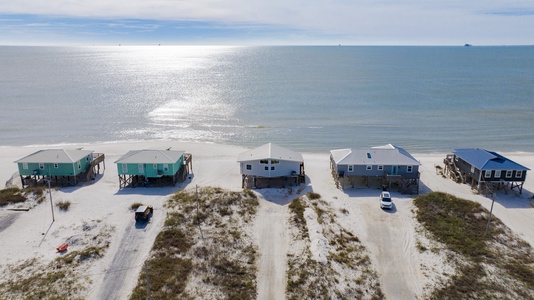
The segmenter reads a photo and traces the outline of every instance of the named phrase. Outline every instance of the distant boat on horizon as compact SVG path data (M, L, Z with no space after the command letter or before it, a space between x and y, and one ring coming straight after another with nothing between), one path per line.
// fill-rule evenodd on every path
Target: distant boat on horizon
M463 45L465 46L463 47L471 47L472 45L467 43Z

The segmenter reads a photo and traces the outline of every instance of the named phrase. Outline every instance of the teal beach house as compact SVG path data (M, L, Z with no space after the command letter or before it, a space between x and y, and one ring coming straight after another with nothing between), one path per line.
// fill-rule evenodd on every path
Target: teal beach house
M184 181L186 177L192 169L192 155L182 151L177 151L169 149L165 150L136 150L130 151L122 156L116 161L120 188L130 186L130 187L154 185L174 185L179 181Z
M90 150L76 149L72 150L58 149L47 149L35 152L16 161L23 188L29 185L36 185L50 181L50 183L64 185L75 185L85 179L89 180L92 179L97 169L100 170L100 163L104 161L104 155Z

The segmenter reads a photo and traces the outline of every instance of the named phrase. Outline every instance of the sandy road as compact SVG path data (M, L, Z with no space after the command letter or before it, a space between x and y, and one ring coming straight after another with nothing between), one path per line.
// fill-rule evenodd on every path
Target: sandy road
M90 294L90 299L127 299L135 286L139 275L142 270L143 264L153 244L155 237L160 230L164 219L161 215L161 211L156 210L154 215L148 223L136 223L132 217L126 220L125 219L122 236L119 243L110 246L108 254L112 257L99 285L99 289Z
M276 300L285 299L287 260L287 238L286 227L288 210L287 205L282 205L270 202L260 198L260 204L255 225L255 232L259 247L259 251L260 255L258 263L258 272L257 276L258 292L258 300Z
M417 258L415 242L415 233L412 223L412 219L410 209L412 200L409 197L404 199L394 199L395 207L390 211L380 209L378 201L373 201L373 203L364 203L360 206L367 225L367 238L366 242L369 249L376 258L378 272L382 278L382 287L387 299L414 299L416 295L420 295L422 290L420 274L420 263Z

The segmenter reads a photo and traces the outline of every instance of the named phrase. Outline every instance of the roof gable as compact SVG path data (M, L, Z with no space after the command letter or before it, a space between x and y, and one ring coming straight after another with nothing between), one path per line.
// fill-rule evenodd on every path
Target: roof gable
M465 149L455 149L453 153L476 168L480 170L521 170L526 171L531 170L497 153L483 149L475 148L467 148Z
M74 163L86 157L94 152L93 150L88 150L76 149L72 150L58 149L46 149L44 150L40 150L27 156L15 161L15 163Z
M147 149L143 150L133 150L120 157L115 163L152 164L156 163L173 164L180 160L184 153L184 151L168 150L150 150Z
M330 151L335 163L338 165L419 165L419 162L410 154L402 148L389 144L387 145L368 148L348 149L344 149L332 150Z
M237 161L239 162L244 161L248 161L266 159L275 159L288 161L292 161L303 162L303 158L301 154L297 152L291 150L277 145L276 144L268 143L256 148L244 152L239 154Z

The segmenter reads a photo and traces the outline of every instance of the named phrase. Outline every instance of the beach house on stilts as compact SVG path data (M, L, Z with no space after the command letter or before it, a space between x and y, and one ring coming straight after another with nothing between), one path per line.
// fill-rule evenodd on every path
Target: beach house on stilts
M179 181L184 181L189 173L192 172L192 155L181 151L170 150L170 148L164 150L138 150L130 151L122 156L116 161L119 178L119 188L125 187L174 185Z
M462 183L470 184L472 189L475 189L482 193L485 190L493 191L507 188L508 187L512 190L517 190L521 195L524 182L525 182L527 173L530 169L515 162L495 152L477 148L469 148L465 149L455 149L452 154L448 154L444 160L446 174L457 182Z
M76 149L72 150L58 149L47 149L38 151L16 161L21 179L23 188L30 185L37 185L47 183L49 179L51 184L64 186L71 185L76 185L81 181L89 181L95 178L96 174L100 173L100 164L105 168L105 156L101 153L95 153L91 150Z
M330 168L337 187L342 189L346 188L365 187L374 187L390 188L397 187L401 193L418 193L419 185L419 169L420 163L410 154L404 149L394 145L388 144L389 145L366 148L350 149L339 149L330 151Z
M239 154L237 160L240 165L240 171L242 175L242 188L281 188L289 186L295 186L305 182L304 162L301 154L299 153L271 143L269 143L256 148Z

